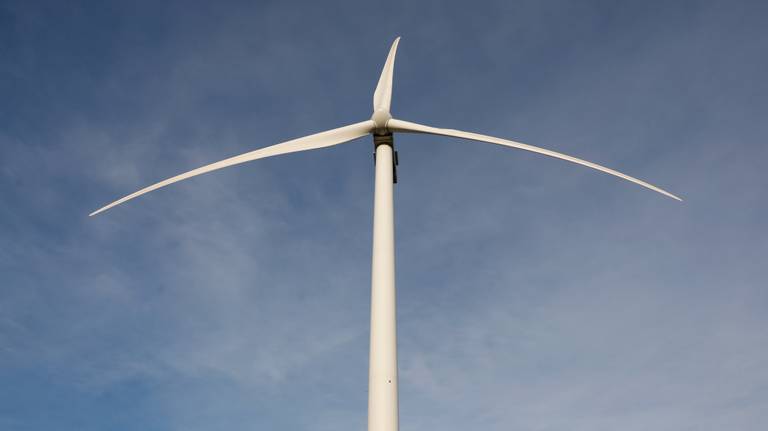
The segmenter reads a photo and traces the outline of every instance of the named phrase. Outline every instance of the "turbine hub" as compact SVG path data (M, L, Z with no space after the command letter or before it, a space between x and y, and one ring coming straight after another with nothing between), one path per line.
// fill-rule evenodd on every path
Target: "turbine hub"
M392 117L388 111L379 109L373 112L371 119L375 124L375 134L387 134L388 132L386 127L388 122Z

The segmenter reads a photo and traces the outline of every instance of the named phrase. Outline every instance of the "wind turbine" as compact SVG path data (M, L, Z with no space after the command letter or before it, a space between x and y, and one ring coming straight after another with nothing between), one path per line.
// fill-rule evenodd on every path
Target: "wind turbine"
M398 380L397 357L393 193L393 184L396 180L397 155L394 151L393 134L397 132L429 134L460 138L499 145L533 152L575 163L624 179L679 201L683 200L656 186L614 170L591 162L550 150L491 136L451 129L436 128L393 118L390 113L394 64L399 37L392 44L373 96L373 113L370 119L357 123L269 146L229 158L201 167L154 184L128 195L93 212L92 216L144 194L185 179L223 168L254 160L295 152L317 149L345 143L367 135L372 134L375 148L375 174L371 298L371 319L370 336L368 426L368 431L396 431L398 427Z

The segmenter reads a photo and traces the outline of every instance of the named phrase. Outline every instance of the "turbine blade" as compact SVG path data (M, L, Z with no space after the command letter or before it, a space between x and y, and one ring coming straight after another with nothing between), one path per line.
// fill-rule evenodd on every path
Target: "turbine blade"
M374 121L368 120L362 122L288 141L242 154L213 163L170 178L147 187L135 192L92 212L89 216L95 215L134 198L179 181L216 170L250 161L289 153L322 148L347 142L363 136L371 132L374 127Z
M374 111L379 110L383 110L389 113L391 102L392 87L393 77L394 65L397 48L399 43L400 37L397 37L394 41L392 45L382 71L374 94L373 103L373 107Z
M606 167L574 157L546 149L495 137L457 130L437 128L395 119L390 119L387 124L387 129L392 132L407 132L431 134L461 138L500 145L529 151L564 160L591 168L624 179L682 202L681 198L660 188L638 179Z

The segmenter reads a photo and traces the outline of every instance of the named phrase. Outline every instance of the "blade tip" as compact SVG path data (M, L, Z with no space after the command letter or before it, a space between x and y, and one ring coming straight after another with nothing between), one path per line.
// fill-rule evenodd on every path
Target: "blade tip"
M664 194L669 197L680 202L683 202L683 199L676 195L665 191L665 193Z
M108 205L107 207L103 207L90 213L90 214L87 216L92 217L101 213L110 208Z

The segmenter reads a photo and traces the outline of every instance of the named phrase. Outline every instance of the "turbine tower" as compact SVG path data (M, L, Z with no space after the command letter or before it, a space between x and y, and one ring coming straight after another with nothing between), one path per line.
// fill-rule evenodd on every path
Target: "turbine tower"
M390 113L394 64L399 37L392 44L373 96L373 113L370 119L357 123L269 146L229 158L189 171L149 186L126 196L93 212L92 216L146 193L182 180L216 170L254 160L295 152L323 148L348 142L369 134L373 136L375 151L375 179L371 287L371 306L369 375L368 431L398 431L398 375L397 360L393 185L396 181L397 154L394 150L393 132L439 135L495 144L537 153L582 165L629 181L679 201L682 199L660 188L638 179L594 163L550 150L500 138L452 129L437 128L393 118Z

